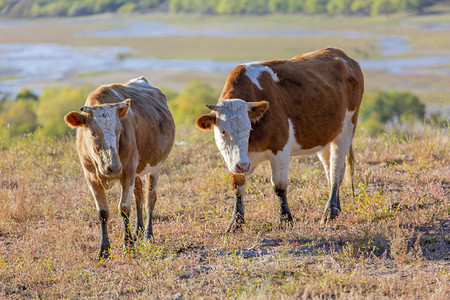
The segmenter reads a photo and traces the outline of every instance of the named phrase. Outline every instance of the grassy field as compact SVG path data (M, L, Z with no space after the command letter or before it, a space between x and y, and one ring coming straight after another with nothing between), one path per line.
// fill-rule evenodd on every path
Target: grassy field
M176 143L164 166L159 185L154 224L155 241L151 243L138 240L132 253L122 251L123 222L117 211L119 187L115 186L108 195L111 212L109 227L111 243L111 259L97 261L100 228L94 203L76 154L74 137L55 139L39 136L25 137L8 148L0 148L0 299L110 298L131 299L167 299L182 295L187 299L220 299L229 298L252 299L450 299L450 293L450 202L450 143L448 130L429 129L417 136L401 140L389 135L373 139L359 128L354 143L356 158L356 195L352 198L348 183L341 188L343 211L336 221L328 225L319 225L328 194L326 180L321 164L315 157L295 158L291 160L288 199L295 222L292 228L280 230L278 224L278 205L271 187L269 164L263 164L249 180L245 202L246 222L243 232L225 234L234 203L229 174L210 134L187 127L177 127ZM317 17L300 15L256 17L210 17L191 15L109 15L72 19L14 21L12 25L0 26L1 43L51 43L74 46L94 46L109 45L130 47L132 56L180 59L259 60L277 57L283 58L330 45L340 47L358 60L381 58L381 53L374 39L317 36L295 37L274 37L269 44L263 37L237 37L223 38L201 37L96 38L74 36L79 31L116 27L115 20L157 21L194 28L240 24L245 28L275 28L317 30L361 31L376 34L395 34L408 36L413 50L449 50L450 46L448 31L422 31L427 24L449 23L449 10L423 16L396 15L371 18ZM169 70L133 70L92 72L69 74L64 79L36 83L33 87L91 84L95 86L145 75L153 85L180 89L188 82L200 79L221 89L228 74ZM447 76L397 75L376 71L365 71L366 91L412 89L427 104L450 104ZM7 85L10 78L7 69L2 70L1 83Z
M356 196L352 198L347 184L341 188L343 211L338 220L330 225L320 225L320 219L327 197L326 179L319 161L314 157L292 159L288 197L295 222L293 228L282 230L278 228L278 207L270 184L269 165L262 165L247 185L246 222L243 232L227 235L225 231L232 212L233 202L228 173L210 135L189 128L178 128L176 145L164 166L159 186L154 225L155 242L148 243L138 240L132 253L124 252L122 246L123 223L116 209L119 189L116 185L109 194L111 214L109 225L112 253L111 259L100 261L96 259L100 229L93 201L84 179L74 148L74 137L55 140L42 137L28 137L9 149L1 149L0 224L0 298L38 298L42 299L71 298L168 299L179 293L190 299L242 298L257 299L315 298L355 299L448 299L450 295L449 277L450 223L449 219L450 175L448 150L450 145L448 131L430 130L420 137L400 141L388 136L374 139L359 131L354 143L357 161L356 174Z

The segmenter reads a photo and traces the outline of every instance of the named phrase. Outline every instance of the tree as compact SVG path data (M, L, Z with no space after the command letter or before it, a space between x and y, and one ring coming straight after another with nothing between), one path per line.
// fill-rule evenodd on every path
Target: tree
M352 0L329 0L327 4L326 5L326 9L329 13L336 14L349 14L351 11L350 7L351 7Z
M25 100L32 100L37 101L39 97L30 90L26 88L21 89L23 90L18 91L20 92L16 95L16 100L24 99Z
M217 13L220 14L239 14L243 13L243 9L246 6L242 6L241 1L239 0L220 0L217 6Z
M401 124L399 123L411 124L416 120L423 120L425 113L425 105L421 103L418 97L409 91L391 91L389 92L380 92L372 96L366 96L363 102L360 112L360 118L364 126L372 133L369 127L373 128L378 132L383 124ZM365 126L369 124L371 126Z
M304 8L304 11L310 14L315 14L324 13L326 10L326 5L328 0L305 0L303 10Z
M277 13L281 12L284 13L288 12L289 8L289 0L270 0L268 4L268 11L271 13Z
M174 99L168 102L170 109L177 124L193 123L196 117L203 113L209 112L205 105L206 104L213 104L217 102L218 92L215 88L201 81L193 81L184 87L181 93Z
M371 5L372 7L373 0L354 0L350 6L351 13L352 12L356 14L369 15L371 10Z
M9 109L1 113L0 114L0 127L4 130L9 130L9 136L12 137L19 136L28 133L34 132L38 126L37 122L37 118L35 112L35 101L27 99L28 100L22 99L16 101Z
M38 103L37 116L38 123L41 127L40 130L43 134L51 136L61 136L69 132L70 128L65 124L64 119L65 114L72 110L78 110L84 103L87 96L92 88L89 86L85 86L80 88L76 88L72 86L66 86L64 87L54 87L46 89L43 92Z

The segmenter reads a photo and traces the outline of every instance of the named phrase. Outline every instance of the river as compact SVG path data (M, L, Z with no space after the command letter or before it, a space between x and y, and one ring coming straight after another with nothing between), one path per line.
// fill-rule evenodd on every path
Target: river
M78 47L55 44L0 44L0 77L6 77L10 79L0 81L0 92L14 95L24 86L32 82L48 80L62 80L70 74L111 71L169 69L227 73L242 61L222 61L207 59L186 60L131 57L127 54L131 53L131 49L127 47L109 46L92 46ZM243 29L237 25L229 24L212 25L207 28L197 29L180 25L171 25L160 22L124 21L118 20L115 28L102 30L89 30L78 32L74 36L107 37L111 38L132 37L169 36L305 36L340 36L350 38L356 38L375 39L384 58L375 60L359 60L361 67L365 70L377 70L396 75L431 75L450 76L450 51L430 51L426 53L413 53L407 36L372 34L361 32L325 31L309 31L297 29L274 28L270 30L261 30L256 26ZM435 24L426 30L441 30L445 24ZM418 54L418 56L403 58L397 58L392 56ZM11 26L5 22L0 22L0 26Z

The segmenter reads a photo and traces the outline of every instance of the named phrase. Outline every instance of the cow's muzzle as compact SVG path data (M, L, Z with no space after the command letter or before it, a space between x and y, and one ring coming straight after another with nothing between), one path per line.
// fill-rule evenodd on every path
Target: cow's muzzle
M242 162L244 163L237 163L234 167L233 173L238 174L244 174L250 172L251 168L251 164L246 162Z
M110 164L106 166L105 167L103 171L104 175L111 176L115 176L120 175L122 171L122 167L121 164Z

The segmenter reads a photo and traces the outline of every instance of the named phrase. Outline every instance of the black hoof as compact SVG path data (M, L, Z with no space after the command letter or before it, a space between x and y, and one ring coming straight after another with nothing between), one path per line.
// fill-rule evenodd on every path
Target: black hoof
M226 231L226 233L234 233L239 231L243 231L242 224L239 224L233 223L229 225Z
M137 228L135 232L135 236L134 240L136 240L142 238L144 235L144 229L142 228Z
M126 238L124 241L124 249L129 248L133 248L134 246L134 239L133 237L129 237L130 238Z
M154 236L152 231L146 231L145 230L144 235L147 241L152 242L154 241Z
M237 231L242 231L242 226L245 222L245 221L242 215L238 213L236 214L233 213L232 219L230 223L226 232L229 233L233 233Z
M108 259L110 256L110 251L109 253L110 246L108 245L101 245L98 255L99 260L106 259Z
M293 219L291 215L292 214L287 214L283 215L280 215L280 224L279 228L283 230L288 229L293 227Z
M340 210L337 208L332 207L332 208L327 209L324 213L321 224L327 224L327 223L332 221L337 218L337 217L340 213Z
M242 218L234 218L229 225L227 231L225 232L229 233L233 233L238 231L242 231L243 230L242 226L244 223L244 219Z

